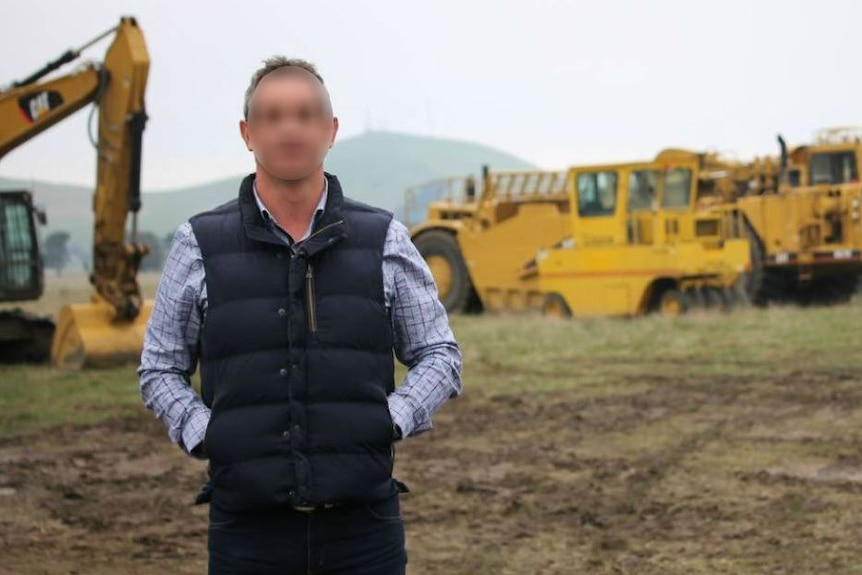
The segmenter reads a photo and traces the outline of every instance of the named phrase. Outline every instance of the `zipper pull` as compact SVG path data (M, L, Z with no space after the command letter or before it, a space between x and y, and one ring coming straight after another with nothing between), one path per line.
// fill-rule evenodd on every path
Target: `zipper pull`
M312 263L308 262L305 275L306 283L306 292L307 312L310 331L313 333L317 331L316 311L316 307L314 290L313 267Z

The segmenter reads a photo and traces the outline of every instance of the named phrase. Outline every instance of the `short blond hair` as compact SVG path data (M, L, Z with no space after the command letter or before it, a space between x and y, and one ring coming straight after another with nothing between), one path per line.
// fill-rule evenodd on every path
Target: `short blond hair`
M332 108L330 98L322 77L318 71L315 65L303 59L293 58L288 58L284 56L274 56L264 60L262 67L255 71L251 78L250 83L245 93L243 112L244 118L248 119L250 103L255 90L264 77L274 72L288 70L301 70L313 76L319 83L323 93L324 106L331 113Z

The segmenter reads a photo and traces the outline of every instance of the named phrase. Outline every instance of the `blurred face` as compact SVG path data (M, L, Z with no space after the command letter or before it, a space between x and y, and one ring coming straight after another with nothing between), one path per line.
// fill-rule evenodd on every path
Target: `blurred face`
M338 125L337 120L333 117L326 92L313 75L301 69L282 69L269 74L260 81L254 92L249 105L248 119L240 122L240 129L248 149L254 153L257 163L269 174L280 179L294 181L310 177L320 168L328 150L333 144Z

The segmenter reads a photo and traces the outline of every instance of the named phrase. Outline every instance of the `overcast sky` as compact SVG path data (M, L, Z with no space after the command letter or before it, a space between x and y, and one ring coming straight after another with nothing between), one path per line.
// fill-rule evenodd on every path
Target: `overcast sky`
M801 143L820 127L862 123L862 76L858 59L862 1L726 0L715 2L684 0L525 1L511 0L337 0L207 1L40 0L36 3L3 1L0 23L0 86L22 77L70 47L77 46L113 24L122 13L138 16L152 59L147 100L150 118L145 135L143 188L160 189L197 183L249 171L252 161L239 140L237 124L249 76L265 56L278 53L315 61L329 86L341 125L340 138L380 129L471 140L501 148L548 168L590 162L648 158L666 145L716 149L741 156L774 151L774 134L781 131L791 143ZM94 182L95 157L86 137L86 112L81 112L0 160L0 175L87 184ZM104 42L87 53L90 59L101 59L108 44Z

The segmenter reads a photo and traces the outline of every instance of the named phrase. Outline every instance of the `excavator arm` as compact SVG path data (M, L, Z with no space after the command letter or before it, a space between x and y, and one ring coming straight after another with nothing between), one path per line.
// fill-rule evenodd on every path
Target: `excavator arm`
M87 64L83 69L68 75L42 83L19 86L0 94L0 154L0 159L9 152L58 123L95 100L99 88L103 83L101 70L94 64Z
M124 20L118 28L116 39L107 52L104 64L107 79L98 102L99 113L97 149L97 180L93 206L95 217L93 265L92 281L99 295L115 308L118 321L132 320L139 314L142 302L137 279L138 266L147 249L137 243L137 215L141 207L140 189L142 136L147 118L143 104L149 65L149 58L142 34L133 20ZM126 243L127 216L130 212L132 221L129 236L133 243Z
M151 303L143 301L137 279L140 262L147 252L146 246L137 243L137 214L141 207L140 189L142 136L147 117L144 100L150 60L143 34L134 18L123 17L118 25L76 50L69 50L59 58L0 94L0 157L89 104L94 104L98 113L98 127L94 143L97 157L97 180L93 198L94 224L93 265L90 280L94 288L91 303L65 306L60 313L51 348L51 360L56 365L72 367L112 364L136 358L140 353L145 325L151 310ZM114 38L102 63L87 63L77 71L51 80L41 81L44 76L78 58L82 50L112 33Z

